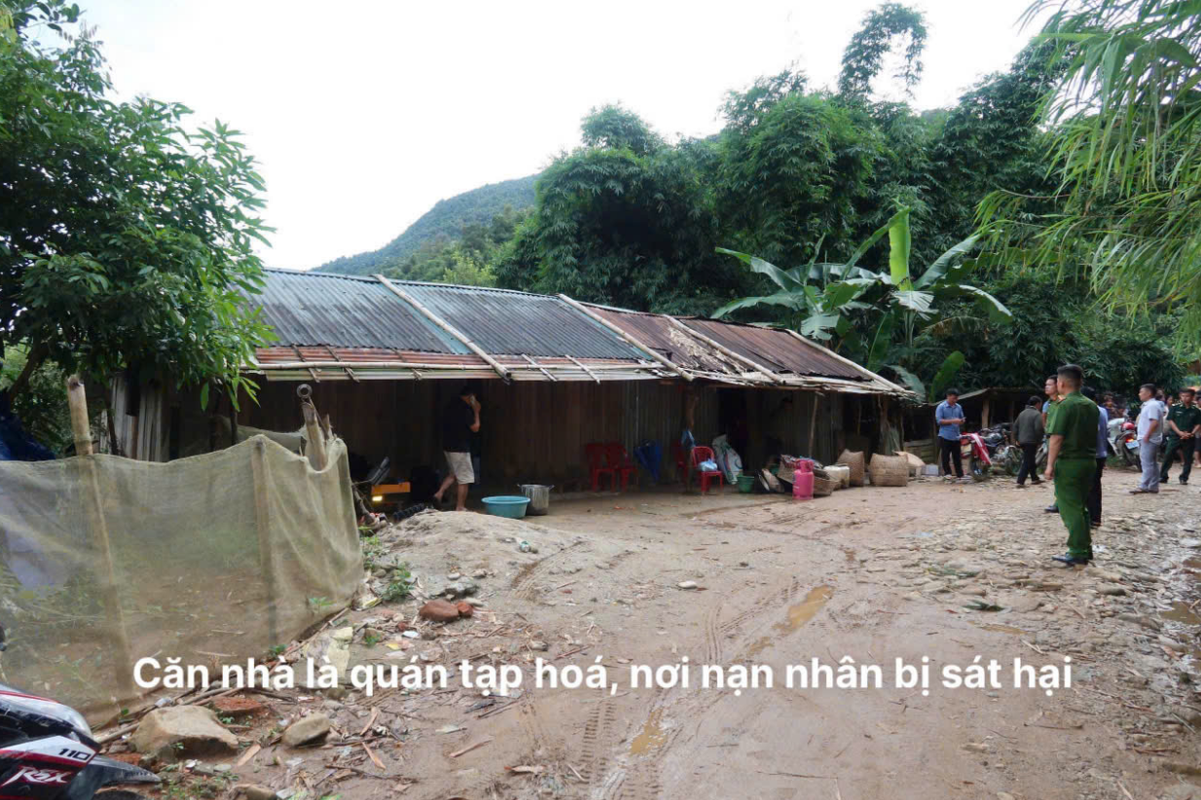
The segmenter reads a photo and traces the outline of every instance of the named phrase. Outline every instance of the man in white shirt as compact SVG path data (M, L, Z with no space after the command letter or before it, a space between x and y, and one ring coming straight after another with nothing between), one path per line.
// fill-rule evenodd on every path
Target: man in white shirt
M1166 413L1166 408L1162 402L1156 399L1156 388L1154 384L1145 384L1140 388L1139 395L1142 404L1137 423L1137 434L1142 472L1139 488L1131 490L1131 494L1158 493L1160 480L1158 464L1158 449L1163 440L1164 420Z

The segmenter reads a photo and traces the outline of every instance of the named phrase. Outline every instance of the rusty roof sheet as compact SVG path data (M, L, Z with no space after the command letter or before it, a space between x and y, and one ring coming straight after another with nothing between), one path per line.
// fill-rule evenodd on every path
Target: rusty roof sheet
M612 332L588 318L557 297L508 290L398 281L393 282L438 316L449 323L490 354L545 356L549 357L570 355L577 358L626 359L645 359L646 355L625 343Z
M322 346L338 348L370 348L439 353L470 353L464 345L441 331L375 279L320 273L307 273L268 268L262 293L249 298L251 305L260 308L264 320L274 328L279 340L271 346L283 348Z
M746 371L746 366L737 364L710 346L680 330L665 315L641 312L623 311L601 306L589 306L589 310L618 327L641 343L663 355L682 368L717 373L726 372L734 374Z
M872 381L872 376L866 370L847 364L820 348L806 343L786 331L763 327L683 317L682 322L687 326L702 333L733 351L775 372L806 376L827 377L858 381Z

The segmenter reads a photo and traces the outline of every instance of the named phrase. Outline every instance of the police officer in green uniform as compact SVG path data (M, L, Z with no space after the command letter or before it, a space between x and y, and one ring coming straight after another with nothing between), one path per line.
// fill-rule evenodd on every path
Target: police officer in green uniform
M1070 364L1059 368L1057 372L1058 389L1061 400L1049 415L1046 430L1050 438L1045 479L1054 481L1056 502L1061 518L1069 532L1067 553L1054 559L1070 566L1087 564L1093 557L1091 545L1091 523L1086 504L1096 468L1096 447L1099 415L1098 406L1079 393L1084 381L1084 371L1078 366Z
M1191 387L1180 390L1180 402L1170 408L1167 416L1165 453L1161 471L1161 482L1166 483L1169 479L1169 472L1176 453L1181 452L1183 459L1182 471L1179 480L1181 485L1187 484L1191 471L1198 433L1201 432L1201 408L1194 404L1195 396Z

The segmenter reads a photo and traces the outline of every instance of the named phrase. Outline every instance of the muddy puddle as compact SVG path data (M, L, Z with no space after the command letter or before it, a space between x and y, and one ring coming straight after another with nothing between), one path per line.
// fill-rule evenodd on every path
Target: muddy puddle
M642 730L633 740L630 747L630 755L642 756L663 745L666 740L666 734L661 725L662 709L657 709L650 714Z
M806 624L820 611L833 595L834 591L832 587L824 585L815 588L807 594L803 601L790 607L786 619L773 626L771 633L757 640L748 648L747 656L755 656L768 646L780 638L793 632Z

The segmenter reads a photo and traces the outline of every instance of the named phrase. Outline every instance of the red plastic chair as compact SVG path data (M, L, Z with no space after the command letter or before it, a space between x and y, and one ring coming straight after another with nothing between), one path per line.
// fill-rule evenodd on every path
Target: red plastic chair
M599 491L599 480L601 476L606 474L610 477L611 491L615 490L616 482L616 476L614 470L604 464L606 452L606 445L599 443L590 443L585 445L585 454L590 476L591 488L593 492Z
M605 445L606 458L608 467L614 474L614 483L617 475L621 476L621 488L623 492L627 490L629 478L636 468L624 446L616 442L612 442Z
M682 483L686 483L688 479L687 460L687 454L683 447L680 443L677 442L672 444L672 451L676 468L676 473Z
M699 466L703 461L710 460L715 460L714 452L710 447L704 446L695 446L692 451L692 469L700 475L702 495L707 493L710 480L715 477L717 478L720 486L724 486L724 474L719 470L708 470L702 471Z

